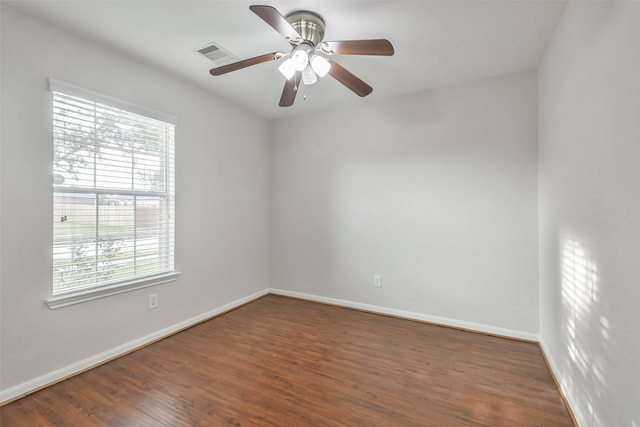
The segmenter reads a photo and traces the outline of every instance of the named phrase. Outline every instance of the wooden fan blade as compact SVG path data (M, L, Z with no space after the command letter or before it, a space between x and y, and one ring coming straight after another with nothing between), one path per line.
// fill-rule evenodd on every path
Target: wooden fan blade
M373 90L373 88L333 60L328 59L331 64L331 67L328 73L330 75L359 96L362 97L369 95Z
M248 8L259 17L283 36L289 39L297 39L302 37L298 33L285 18L282 14L280 14L273 6L259 5L252 5Z
M279 52L274 52L266 54L243 60L215 68L211 69L210 72L213 76L217 76L248 67L280 58L283 55Z
M374 39L370 40L359 40L333 41L323 42L319 44L322 51L329 54L344 55L368 55L391 56L394 54L394 49L391 43L385 39Z
M293 105L298 90L301 84L301 80L302 72L296 72L296 74L290 79L286 81L281 97L279 104L280 107L288 107Z

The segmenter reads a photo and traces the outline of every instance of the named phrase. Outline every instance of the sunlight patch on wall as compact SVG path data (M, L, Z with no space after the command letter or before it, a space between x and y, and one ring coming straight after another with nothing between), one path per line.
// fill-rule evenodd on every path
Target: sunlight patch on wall
M564 389L570 390L571 395L585 403L582 411L575 407L577 419L589 425L601 425L601 420L594 408L594 403L602 400L606 391L605 361L595 357L594 345L607 347L610 333L608 319L602 316L596 317L597 310L593 308L599 302L598 270L593 258L584 245L574 239L567 239L564 243L562 253L562 277L563 329L569 357L564 377L561 382Z
M569 356L584 377L589 369L589 355L581 345L577 330L589 317L591 304L594 300L594 291L597 275L596 267L587 260L585 248L573 240L568 240L563 249L562 278L562 299L565 305L567 316L566 323L567 333L569 340Z

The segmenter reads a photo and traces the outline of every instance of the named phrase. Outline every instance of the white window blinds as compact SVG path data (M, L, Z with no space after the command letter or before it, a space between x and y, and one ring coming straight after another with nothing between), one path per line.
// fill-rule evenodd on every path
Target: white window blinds
M53 85L53 134L54 150L53 181L54 198L53 215L53 295L115 285L174 271L174 124L125 110L106 105L96 100L96 94L87 91L86 98L77 87Z

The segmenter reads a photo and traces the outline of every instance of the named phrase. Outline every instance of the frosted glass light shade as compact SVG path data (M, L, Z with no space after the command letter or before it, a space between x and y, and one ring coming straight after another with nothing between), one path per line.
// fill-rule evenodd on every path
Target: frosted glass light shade
M302 80L305 85L312 85L316 83L317 81L317 76L315 72L312 68L311 66L307 66L302 72Z
M279 70L288 81L292 78L296 71L295 64L294 60L292 58L288 58L279 66Z
M329 61L323 57L317 55L311 56L310 64L315 72L319 77L323 77L329 72L331 65Z
M301 49L297 50L296 50L291 59L293 60L295 70L298 71L302 71L307 67L308 61L308 55L306 51Z

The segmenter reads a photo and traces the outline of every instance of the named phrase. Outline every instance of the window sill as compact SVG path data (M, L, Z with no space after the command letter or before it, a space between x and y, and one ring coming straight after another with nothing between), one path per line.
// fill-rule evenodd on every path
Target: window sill
M89 301L140 289L176 281L181 272L173 272L156 276L136 280L128 282L115 284L110 286L75 292L71 292L46 299L45 302L50 309L56 309Z

